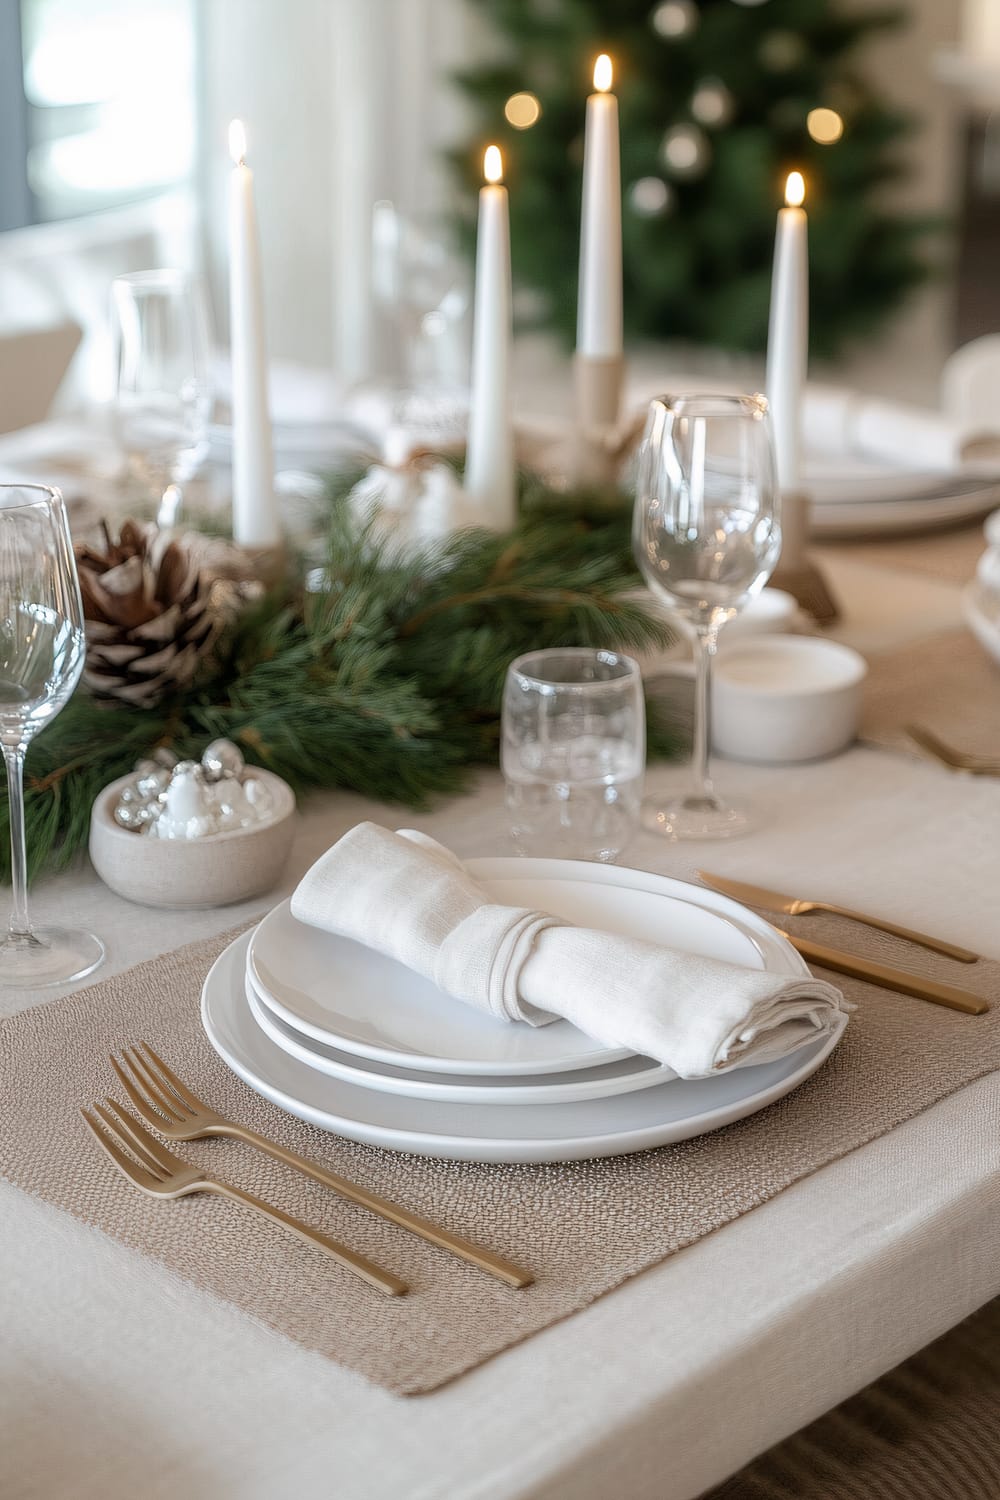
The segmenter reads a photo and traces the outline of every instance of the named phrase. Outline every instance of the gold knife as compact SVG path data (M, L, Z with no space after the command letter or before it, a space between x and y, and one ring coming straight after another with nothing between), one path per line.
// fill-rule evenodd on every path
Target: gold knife
M852 954L833 949L776 929L810 963L924 1000L972 1015L985 1014L990 1008L988 1001L973 993L942 982L927 978Z
M800 915L815 911L823 911L853 920L912 942L948 957L967 963L976 962L980 955L967 949L901 926L884 919L831 903L799 899L745 882L700 871L696 873L705 884L745 904L788 915Z

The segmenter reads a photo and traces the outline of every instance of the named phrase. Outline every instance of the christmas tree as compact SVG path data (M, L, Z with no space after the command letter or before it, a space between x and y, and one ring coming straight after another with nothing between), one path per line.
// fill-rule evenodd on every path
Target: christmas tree
M477 135L454 160L465 187L480 185L483 141L496 140L503 149L511 195L514 277L520 287L538 292L539 317L572 341L575 321L584 106L595 55L612 54L621 113L626 332L634 338L684 339L734 350L757 350L765 346L775 217L789 169L806 175L810 226L811 347L815 354L830 354L849 337L867 336L929 271L922 245L934 224L887 208L882 190L903 172L897 147L915 123L883 102L855 66L858 49L873 31L900 23L900 13L848 12L835 0L469 0L483 8L508 44L504 60L467 71L456 80L477 106Z

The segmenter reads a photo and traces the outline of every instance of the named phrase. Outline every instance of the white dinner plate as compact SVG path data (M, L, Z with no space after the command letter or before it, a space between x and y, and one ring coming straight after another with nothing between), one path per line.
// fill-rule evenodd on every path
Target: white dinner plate
M465 1074L545 1074L611 1063L628 1055L627 1049L609 1048L561 1020L540 1028L502 1022L444 995L436 986L396 962L357 943L296 922L286 901L266 916L252 937L248 969L258 998L286 1025L312 1040L361 1057L410 1069ZM771 926L728 898L679 880L595 863L513 858L468 860L467 868L498 902L552 912L576 924L654 942L756 968L765 967L784 947Z
M505 1074L467 1077L463 1075L411 1070L346 1053L293 1031L260 1001L248 973L246 977L246 994L250 1012L259 1026L274 1043L300 1061L328 1075L356 1085L420 1098L456 1103L520 1104L565 1103L569 1101L604 1097L655 1086L676 1077L673 1069L632 1053L615 1063L545 1075L532 1075L532 1081L524 1082L519 1075Z
M811 533L819 538L854 537L912 534L959 524L979 518L994 509L1000 499L1000 484L991 482L958 492L919 499L851 504L819 503L814 500L811 512Z
M787 1094L819 1067L839 1041L848 1017L842 1017L836 1031L779 1061L728 1071L703 1080L676 1080L639 1092L562 1105L497 1106L441 1103L363 1088L331 1078L290 1056L266 1037L251 1016L244 989L249 935L243 935L225 950L208 974L202 993L202 1020L208 1039L224 1062L254 1090L294 1116L339 1135L373 1145L450 1159L498 1162L546 1162L625 1154L689 1138L741 1119ZM790 975L808 972L789 946L782 966Z

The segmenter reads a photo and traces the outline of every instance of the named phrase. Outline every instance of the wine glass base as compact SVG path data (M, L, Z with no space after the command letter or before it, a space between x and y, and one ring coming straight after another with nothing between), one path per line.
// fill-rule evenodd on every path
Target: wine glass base
M718 840L739 836L753 830L754 820L746 811L731 807L715 796L698 796L690 794L662 802L645 800L642 809L642 826L648 831L670 841L705 840Z
M82 930L43 926L34 928L29 935L7 934L0 942L0 989L37 988L65 984L81 979L95 970L105 958L104 944L95 936Z

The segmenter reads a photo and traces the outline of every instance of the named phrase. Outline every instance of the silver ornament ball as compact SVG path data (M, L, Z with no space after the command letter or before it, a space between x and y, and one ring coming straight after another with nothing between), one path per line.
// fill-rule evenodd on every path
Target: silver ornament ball
M238 747L230 740L222 738L210 743L203 753L201 764L205 771L212 780L217 780L228 775L239 780L245 768L244 758Z

